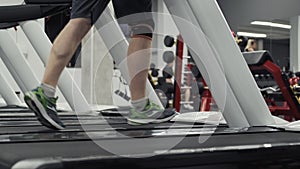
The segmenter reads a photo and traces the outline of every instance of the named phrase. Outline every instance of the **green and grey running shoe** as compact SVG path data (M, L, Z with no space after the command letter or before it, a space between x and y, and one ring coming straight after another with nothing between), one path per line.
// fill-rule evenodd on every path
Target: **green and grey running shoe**
M127 118L128 124L131 125L141 125L155 123L162 123L170 120L175 116L177 115L177 112L172 109L163 109L161 108L157 105L150 101L148 101L148 103L144 109L145 110L139 111L138 111L133 108L131 109L128 117Z
M31 110L33 110L41 124L47 127L52 129L61 130L65 128L65 126L59 118L57 114L56 106L56 102L58 98L50 98L45 95L42 88L41 87L37 87L37 88L25 93L24 99L26 103Z

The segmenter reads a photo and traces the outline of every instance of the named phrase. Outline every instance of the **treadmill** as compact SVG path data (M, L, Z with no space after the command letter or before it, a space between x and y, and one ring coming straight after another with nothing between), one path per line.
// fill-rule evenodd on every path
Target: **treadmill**
M226 119L227 123L209 116L218 114L209 111L205 118L199 119L205 112L197 112L191 115L182 114L197 120L182 120L178 118L168 122L156 125L152 124L140 126L128 126L125 116L128 110L103 110L97 115L78 115L74 112L60 112L59 114L66 125L66 129L59 131L50 130L39 124L33 114L12 113L0 114L0 169L82 169L117 168L124 167L148 169L152 168L187 169L211 169L266 168L271 169L284 168L299 169L300 135L296 128L285 128L278 125L247 125L235 126ZM27 11L31 11L26 18L26 12L22 14L23 19L35 19L49 15L49 11L59 12L63 9L67 9L70 5L66 0L62 1L56 0L49 3L41 3L41 0L32 0L33 4L28 1L26 5L4 7L0 7L0 15L4 22L18 22L18 20L8 20L3 11Z

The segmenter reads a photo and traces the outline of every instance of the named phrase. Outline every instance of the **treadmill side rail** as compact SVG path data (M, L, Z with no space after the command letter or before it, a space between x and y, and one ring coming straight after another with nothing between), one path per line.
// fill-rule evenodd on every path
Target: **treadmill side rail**
M193 29L202 31L205 35L206 41L210 42L209 45L215 54L208 59L216 59L223 70L223 74L226 78L224 82L229 82L224 84L228 89L232 89L232 95L229 95L230 90L228 92L225 98L226 99L225 106L221 98L223 93L222 89L215 88L215 92L213 96L216 97L217 104L223 109L227 108L226 113L224 110L224 116L227 121L229 126L235 126L236 124L237 117L241 117L245 116L250 126L262 126L276 124L263 98L239 49L233 38L228 25L216 1L208 0L189 0L185 1L179 0L164 0L172 15L186 19L194 24L195 28ZM195 50L196 49L195 45L201 46L202 42L198 43L197 39L201 38L199 31L198 34L192 35L185 29L190 29L186 25L178 24L178 19L174 20L178 27L178 28L182 34L184 41L189 45L193 45ZM207 55L203 55L203 51L198 51L197 55L193 56L199 69L201 65L200 60L204 60ZM242 111L236 111L237 107L233 106L231 100L237 101ZM211 77L218 76L218 72L214 71L207 71L207 72ZM247 122L243 124L238 124L240 127L247 126ZM246 88L240 86L247 86L247 90L243 90ZM185 8L190 10L184 10Z

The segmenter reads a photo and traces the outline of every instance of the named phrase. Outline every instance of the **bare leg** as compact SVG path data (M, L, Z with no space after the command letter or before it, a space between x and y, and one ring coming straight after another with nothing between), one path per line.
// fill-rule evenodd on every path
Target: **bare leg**
M151 40L147 38L139 37L135 37L130 40L128 51L128 67L129 73L131 80L130 84L131 98L134 102L134 100L138 100L146 97L146 85L148 74L148 69L150 64L151 52L150 50L151 46Z
M56 87L58 82L59 77L61 73L70 60L76 49L82 39L90 29L91 28L91 24L90 19L81 18L77 18L75 19L71 19L70 21L61 32L56 39L53 44L49 58L44 75L42 82L42 83L47 84L51 86Z
M146 94L146 85L148 74L148 70L150 65L151 51L151 39L144 37L136 37L131 39L128 51L128 66L129 74L131 79L130 84L131 97L131 101L133 109L130 110L130 113L127 119L129 124L135 125L139 125L153 123L160 123L171 120L176 114L174 110L167 110L159 108L149 100Z
M25 93L24 99L29 108L30 108L35 112L38 117L38 120L45 126L50 128L59 130L64 129L65 126L57 114L56 107L56 99L53 99L55 92L55 88L58 82L58 80L64 68L70 60L76 49L81 40L91 28L91 24L90 19L80 18L76 19L71 19L55 40L52 48L50 54L44 75L42 82L42 85L31 91Z

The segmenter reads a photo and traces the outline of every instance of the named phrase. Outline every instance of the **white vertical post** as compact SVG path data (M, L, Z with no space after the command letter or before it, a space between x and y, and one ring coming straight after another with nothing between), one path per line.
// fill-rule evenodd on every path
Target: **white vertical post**
M130 79L128 73L127 65L127 61L126 59L127 55L128 43L121 30L117 22L113 17L111 12L109 8L106 8L106 9L98 20L95 25L106 46L113 58L113 59L120 70L122 74L122 75L127 82L128 83L130 83ZM149 81L147 81L147 95L148 93L150 99L154 102L161 107L163 107L159 99L151 85Z
M296 72L300 71L300 16L296 16L292 18L291 17L290 22L292 27L290 31L290 70L294 72Z
M210 60L216 59L225 77L226 97L225 96L224 115L230 126L238 126L242 127L247 125L243 117L246 117L246 119L251 126L269 125L275 123L263 98L261 95L248 67L232 36L228 25L216 1L212 0L189 0L185 1L179 0L165 0L171 14L188 19L193 23L195 23L196 29L202 30L208 43L214 54L213 56L209 55L198 55L204 52L198 50L204 41L199 41L199 39L203 40L198 30L194 31L186 26L182 25L177 25L187 45L191 45L194 53L195 62L197 58L199 62L205 60L205 57L211 57ZM225 87L215 86L219 84L210 84L214 87L213 95L217 102L219 107L223 105L220 97L224 91L219 91ZM212 83L216 76L223 77L218 72L207 67L207 71ZM240 119L245 123L238 122ZM208 49L202 48L202 50L210 50ZM208 66L218 66L213 64ZM201 66L201 64L197 64L197 66Z
M82 91L89 103L93 104L108 105L113 105L112 91L111 86L112 86L113 66L113 62L111 57L105 45L104 44L102 39L94 27L93 26L91 30L83 40L82 44L82 50L81 57L82 69L81 67L82 73ZM115 104L116 106L119 104Z
M74 111L82 113L83 112L88 112L91 110L90 106L82 93L80 89L69 72L68 70L64 70L61 75L60 79L58 83L58 86L66 99L70 106ZM23 30L25 34L45 65L46 65L50 51L52 46L51 42L44 31L40 25L37 21L27 21L25 22L21 22L20 25Z
M259 39L258 41L257 39L257 50L264 50L264 46L263 41L264 43L263 39Z

